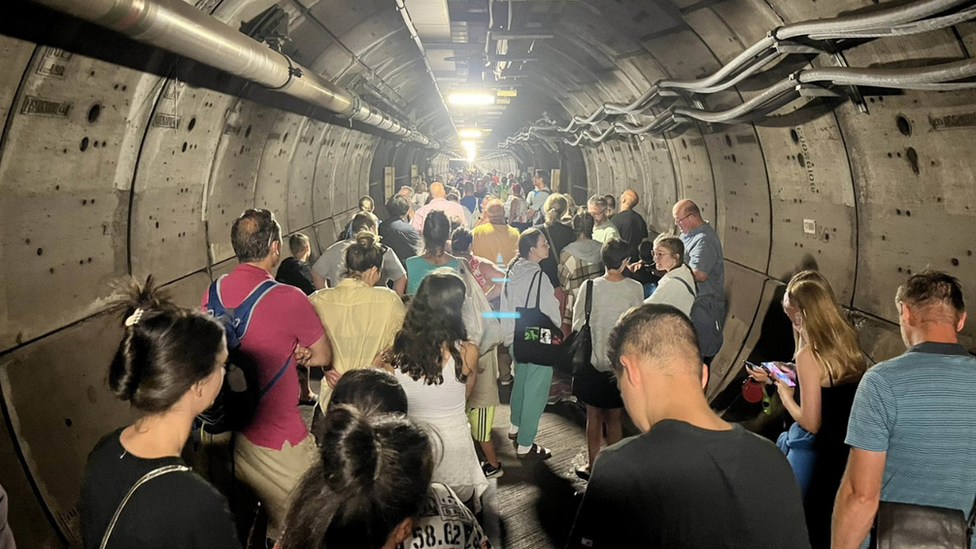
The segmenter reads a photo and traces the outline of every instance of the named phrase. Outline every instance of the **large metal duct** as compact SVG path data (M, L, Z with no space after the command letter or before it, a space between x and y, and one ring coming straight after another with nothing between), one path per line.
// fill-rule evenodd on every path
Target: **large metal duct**
M358 95L325 79L282 54L226 25L180 0L32 0L37 3L117 32L139 42L163 49L218 69L313 105L388 132L406 140L434 147L438 146L424 135L407 127L403 123L362 101Z

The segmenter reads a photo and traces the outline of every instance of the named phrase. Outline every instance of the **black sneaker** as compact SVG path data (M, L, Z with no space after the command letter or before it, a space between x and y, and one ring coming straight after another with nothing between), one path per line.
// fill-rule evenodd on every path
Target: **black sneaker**
M482 462L482 468L485 475L487 479L502 477L504 472L500 463L496 468L487 462Z

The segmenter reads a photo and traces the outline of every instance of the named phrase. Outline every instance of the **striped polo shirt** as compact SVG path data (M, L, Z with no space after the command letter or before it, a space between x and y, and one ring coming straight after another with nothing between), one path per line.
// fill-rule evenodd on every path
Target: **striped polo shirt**
M850 417L846 443L852 447L875 452L887 452L880 500L959 509L968 515L976 497L976 360L959 344L925 342L910 348L905 354L872 367L864 376L857 391Z

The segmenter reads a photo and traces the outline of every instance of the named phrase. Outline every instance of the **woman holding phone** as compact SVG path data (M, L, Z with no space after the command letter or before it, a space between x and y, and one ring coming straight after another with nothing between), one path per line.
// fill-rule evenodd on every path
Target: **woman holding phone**
M830 518L833 502L846 462L846 454L843 441L857 384L866 369L855 330L842 316L830 285L822 275L810 270L797 273L789 282L783 300L783 309L792 322L795 346L794 369L783 363L772 363L786 375L771 375L767 369L747 367L750 376L760 382L775 384L784 406L795 422L777 439L777 444L786 455L793 469L804 500L812 547L822 547L829 544ZM793 385L784 377L796 380Z

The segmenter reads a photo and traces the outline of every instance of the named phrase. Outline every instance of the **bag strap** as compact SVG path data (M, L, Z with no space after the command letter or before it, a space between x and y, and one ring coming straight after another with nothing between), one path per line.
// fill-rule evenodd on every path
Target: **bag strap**
M273 280L265 280L253 289L243 301L240 305L233 309L234 328L239 340L245 337L249 324L251 313L263 297L274 287L279 284Z
M585 282L585 317L584 326L589 326L592 306L592 295L593 281L594 280L590 279Z
M697 297L696 294L687 281L679 277L675 276L674 278L682 283L691 294L693 298Z
M541 284L543 276L547 276L544 272L540 270L538 280L536 287L537 293L537 297L535 305L535 309L540 309L541 301ZM531 292L531 286L530 289ZM527 298L528 300L528 295Z
M277 372L267 384L261 389L259 397L263 397L266 393L270 391L286 371L292 359L291 354L284 364Z
M112 518L104 534L100 545L100 549L106 549L108 541L123 509L126 504L139 487L148 481L167 474L177 472L185 472L190 471L189 467L182 465L170 465L158 468L147 473L143 476L132 486L124 497Z
M533 277L530 281L525 300L524 305L525 309L529 307L529 301L531 294L532 287L536 279L536 275L537 277L543 274L540 270L540 272L533 276ZM541 277L540 279L540 288L541 286ZM538 307L538 302L536 306Z

